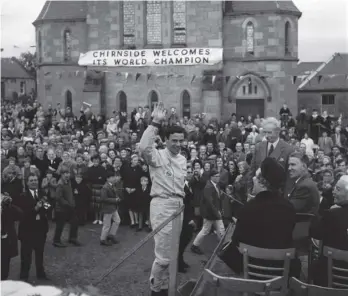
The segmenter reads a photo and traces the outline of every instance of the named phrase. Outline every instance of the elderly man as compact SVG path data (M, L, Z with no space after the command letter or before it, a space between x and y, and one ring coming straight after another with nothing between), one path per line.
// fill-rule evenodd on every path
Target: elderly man
M311 236L322 241L324 246L327 246L343 250L348 250L348 175L343 175L337 182L333 192L335 206L334 204L330 210L326 211L323 215L321 219L312 224L311 229ZM327 261L325 257L320 257L318 261L314 263L312 267L314 272L314 283L319 285L326 286L327 284ZM347 268L347 264L341 267Z
M150 126L144 132L140 142L139 149L142 157L149 166L152 183L151 193L150 216L151 224L154 230L156 228L178 210L183 205L185 178L187 171L187 163L185 157L180 154L181 146L185 137L185 132L183 128L176 126L169 127L166 131L166 149L160 150L155 149L155 143L161 123L166 117L166 112L162 102L153 110L153 120ZM150 279L150 287L152 292L151 296L160 295L167 295L168 291L168 282L169 278L168 269L171 257L172 223L169 223L155 235L155 259L152 267Z
M255 153L251 164L252 176L254 176L256 171L259 169L262 162L266 157L270 157L274 158L286 169L289 156L293 151L293 147L286 143L286 142L279 138L279 136L281 129L280 122L276 118L270 117L264 120L262 125L263 131L266 141L262 141L257 144L255 148Z
M285 196L293 205L297 213L308 213L315 214L318 212L320 201L320 195L318 190L317 185L312 179L308 171L308 157L299 152L295 152L290 154L289 161L288 174L289 172L289 178L286 183L285 190Z

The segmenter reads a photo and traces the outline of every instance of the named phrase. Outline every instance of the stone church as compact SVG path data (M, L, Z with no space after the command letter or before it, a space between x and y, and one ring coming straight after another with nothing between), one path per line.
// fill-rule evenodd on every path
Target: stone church
M292 1L179 1L47 1L35 21L37 52L39 66L37 75L38 99L44 105L59 103L63 106L71 106L76 116L83 102L91 104L93 112L111 115L114 110L131 112L135 107L147 105L151 106L162 100L167 108L175 107L181 116L192 116L198 113L207 113L209 117L226 118L235 112L239 115L276 116L285 102L293 112L297 112L297 89L291 78L291 74L296 70L298 59L298 23L301 13ZM79 54L94 50L121 49L148 49L187 48L223 48L223 60L215 65L143 67L84 67L78 65Z

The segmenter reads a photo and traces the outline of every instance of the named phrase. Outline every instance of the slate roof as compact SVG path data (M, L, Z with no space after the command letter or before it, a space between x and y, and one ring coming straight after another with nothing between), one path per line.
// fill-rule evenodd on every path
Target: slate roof
M284 1L281 0L277 1L226 1L225 6L225 13L230 14L242 14L247 13L268 12L291 12L299 16L302 14L293 2L294 1Z
M302 91L312 91L319 90L317 91L332 90L348 90L348 53L335 53L331 59L327 62L320 65L316 70L319 73L314 73L310 76L307 82L300 85L299 90Z
M70 20L85 19L87 12L87 1L46 1L39 15L35 21L34 20L34 25L42 21L59 20Z
M301 62L297 65L297 69L296 71L297 75L307 75L311 73L311 72L316 70L323 62Z
M1 77L4 78L13 78L13 79L17 78L28 79L34 79L25 69L15 58L1 58Z

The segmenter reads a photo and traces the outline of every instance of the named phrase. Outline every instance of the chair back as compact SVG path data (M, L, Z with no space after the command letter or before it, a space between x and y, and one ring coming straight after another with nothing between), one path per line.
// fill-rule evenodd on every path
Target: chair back
M291 278L289 283L291 291L292 291L293 295L300 296L346 296L347 294L347 290L343 289L338 289L311 285L302 282L295 278Z
M240 251L243 255L243 260L244 278L247 279L252 278L256 279L267 280L272 279L278 276L282 276L283 283L280 294L285 294L287 289L289 276L291 259L295 258L295 248L283 249L265 249L247 245L240 242ZM251 264L249 258L256 259L260 259L264 261L257 260L257 264ZM283 263L282 265L277 264L276 266L272 266L274 261L278 261L278 263Z
M206 295L212 296L223 295L233 295L237 293L243 293L244 296L253 296L256 294L261 294L267 296L271 295L271 292L281 289L283 282L282 277L277 277L273 279L267 280L255 280L220 276L214 273L208 269L204 269L204 278L207 283L209 283L209 287L205 288ZM211 288L213 290L206 291Z
M348 289L348 251L344 250L341 250L325 246L324 245L323 251L323 255L328 258L328 286L335 288L341 288ZM348 291L346 291L346 292L348 296Z

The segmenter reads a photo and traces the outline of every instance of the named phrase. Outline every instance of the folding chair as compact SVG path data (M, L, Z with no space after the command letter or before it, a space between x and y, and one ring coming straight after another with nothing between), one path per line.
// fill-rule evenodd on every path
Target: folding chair
M324 246L323 251L323 255L328 258L328 286L335 288L341 288L348 289L348 251L344 250L341 250ZM346 291L346 295L348 295L348 291Z
M344 296L348 295L348 291L344 289L339 289L323 287L307 284L302 282L295 278L291 278L289 283L290 289L292 292L294 296Z
M244 278L249 279L250 277L258 279L272 279L278 276L282 276L282 286L278 294L279 295L286 295L288 287L288 283L290 268L291 259L295 258L295 248L283 249L265 249L247 245L241 243L239 247L240 252L243 254L243 258ZM261 263L255 264L249 263L249 257L253 259L260 259L270 261L280 261L284 262L283 266L275 267L271 266L261 265ZM272 275L269 273L274 273L277 275Z

